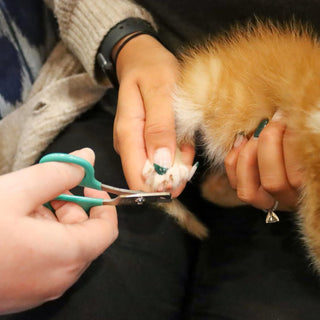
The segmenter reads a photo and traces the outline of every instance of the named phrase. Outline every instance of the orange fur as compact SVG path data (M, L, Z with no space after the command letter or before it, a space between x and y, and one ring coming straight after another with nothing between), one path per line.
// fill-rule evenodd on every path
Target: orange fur
M270 23L264 24L259 22L255 25L250 25L246 28L236 28L227 36L209 41L202 46L189 49L181 58L181 74L175 94L175 103L177 134L178 143L194 142L195 133L199 132L208 158L214 166L223 167L223 160L233 144L238 134L251 135L263 118L271 119L276 110L281 110L288 127L299 134L294 144L296 153L304 168L304 185L299 212L301 231L310 254L316 267L320 271L320 44L309 29L294 23L286 26L277 26ZM206 193L215 192L207 181L207 187L203 187Z

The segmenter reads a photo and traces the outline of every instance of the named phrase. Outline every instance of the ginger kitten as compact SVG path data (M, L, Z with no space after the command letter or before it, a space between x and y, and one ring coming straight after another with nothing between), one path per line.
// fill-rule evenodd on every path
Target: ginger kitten
M230 205L241 204L236 198L223 173L224 159L239 135L251 136L261 121L266 118L271 119L277 109L281 112L288 128L297 132L294 148L299 161L303 164L304 184L298 213L300 229L311 257L317 269L320 270L320 43L309 29L294 23L284 26L277 26L270 23L264 24L259 22L244 28L236 28L227 35L208 41L204 45L191 48L182 55L180 76L175 94L176 129L178 145L184 143L195 143L195 134L199 135L212 169L202 187L202 193L208 199L222 205ZM175 163L167 172L159 177L150 164L146 164L143 174L154 190L162 189L168 184L176 185L188 179L189 170L182 164L177 151ZM168 213L174 215L177 219L188 231L201 238L206 236L206 228L180 204L174 202L164 208Z

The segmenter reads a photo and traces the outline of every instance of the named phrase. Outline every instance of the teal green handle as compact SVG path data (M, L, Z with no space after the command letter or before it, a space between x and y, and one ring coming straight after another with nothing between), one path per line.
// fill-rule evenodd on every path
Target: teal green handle
M79 185L85 187L93 188L94 189L101 190L101 182L100 182L95 178L95 174L93 166L86 160L82 158L72 155L64 153L51 153L41 158L39 162L41 163L48 162L62 162L75 164L79 165L83 167L85 171L85 175Z
M55 200L59 200L76 203L77 204L81 206L86 212L89 212L90 208L95 206L99 206L103 205L103 199L86 197L71 195L66 194L62 194L55 198Z

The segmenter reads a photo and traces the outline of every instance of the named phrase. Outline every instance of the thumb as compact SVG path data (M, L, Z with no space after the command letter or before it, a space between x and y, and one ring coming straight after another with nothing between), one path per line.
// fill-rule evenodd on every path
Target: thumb
M82 259L89 261L93 260L115 241L118 235L118 225L116 209L114 206L103 205L105 206L98 206L91 208L89 218L81 223L77 224L69 225L69 230L71 230L72 228L73 236L78 239L77 243L81 246L80 250ZM84 192L86 196L90 197L109 198L109 196L106 192L85 188Z
M153 163L160 168L169 168L173 164L175 156L176 144L175 124L174 117L174 112L171 99L169 94L159 97L159 95L154 95L149 99L145 99L146 110L145 135L145 140L148 158Z
M83 168L77 165L72 165L65 163L49 162L47 163L39 164L2 176L0 182L1 198L4 197L3 201L10 202L11 206L11 212L20 212L27 213L33 210L40 205L52 199L61 193L74 187L81 181L84 175L84 171ZM73 153L73 154L81 157L93 163L94 159L94 152L90 149L86 148Z

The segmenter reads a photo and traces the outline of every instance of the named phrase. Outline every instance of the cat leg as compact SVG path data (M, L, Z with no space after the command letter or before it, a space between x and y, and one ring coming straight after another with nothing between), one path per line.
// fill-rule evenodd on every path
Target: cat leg
M159 192L167 190L171 190L175 189L180 185L185 183L191 179L197 168L197 164L190 168L183 163L180 156L180 152L177 151L177 153L174 164L169 168L162 169L160 173L156 166L152 164L148 159L146 162L142 174L144 178L147 185L151 187L151 190L157 191Z
M203 223L199 221L195 215L191 212L177 199L173 199L171 203L164 203L159 205L164 211L175 219L180 226L192 235L202 240L208 237L208 230Z
M238 199L236 191L232 188L227 177L225 173L217 172L215 173L211 173L207 175L204 181L201 185L202 196L206 199L218 205L227 207L231 207L238 206L246 204Z
M154 165L148 160L146 162L142 173L146 184L151 187L151 190L158 191L172 190L191 179L198 166L196 163L193 167L186 166L182 161L178 150L177 152L175 161L172 167L158 173ZM208 235L208 230L197 218L194 214L189 211L179 200L173 198L172 202L163 204L158 204L159 207L163 209L166 213L175 218L178 224L194 236L200 239L205 239Z

